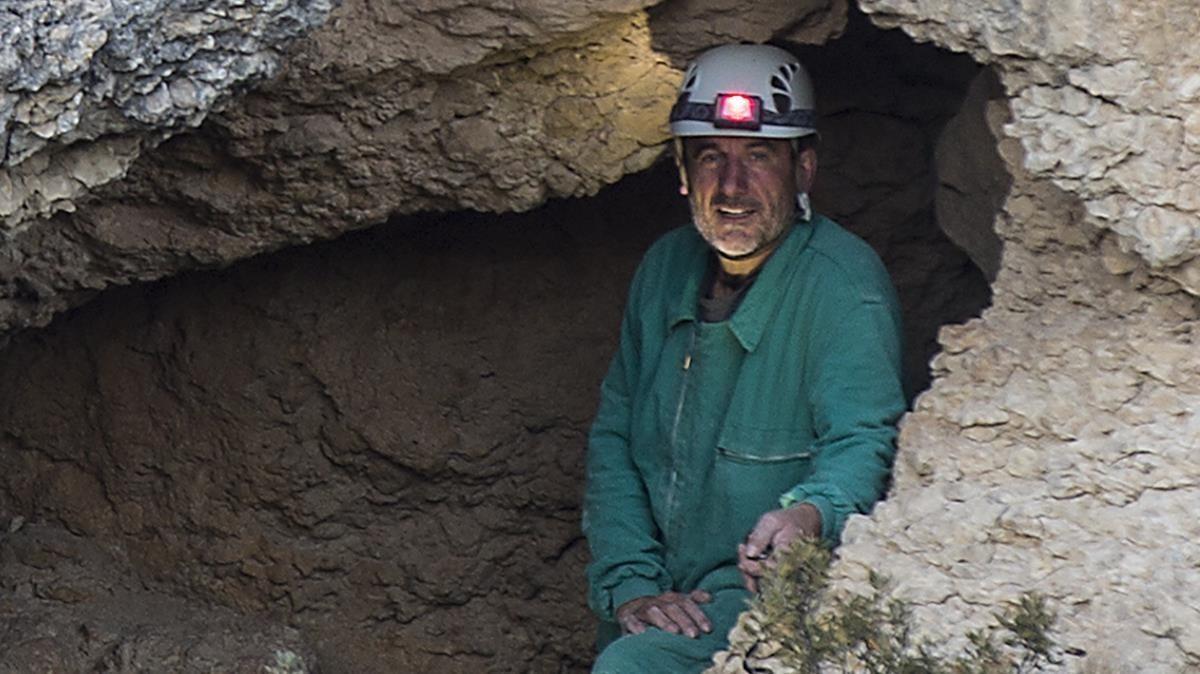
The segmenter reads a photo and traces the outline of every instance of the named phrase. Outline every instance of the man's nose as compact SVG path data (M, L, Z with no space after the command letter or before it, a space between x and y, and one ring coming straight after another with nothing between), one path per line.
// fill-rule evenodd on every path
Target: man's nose
M720 181L719 188L722 194L727 195L733 195L740 194L746 191L747 187L747 169L743 161L735 158L731 158L724 163L719 177Z

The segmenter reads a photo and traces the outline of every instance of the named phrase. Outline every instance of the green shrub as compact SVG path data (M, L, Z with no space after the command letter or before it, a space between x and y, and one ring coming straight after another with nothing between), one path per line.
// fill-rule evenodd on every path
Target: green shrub
M780 553L776 570L762 579L761 592L751 607L757 614L762 640L773 643L772 656L782 666L803 674L825 674L831 672L868 672L872 674L1024 674L1042 669L1044 665L1058 663L1056 647L1048 633L1056 619L1041 596L1031 593L1022 596L1016 605L998 614L996 623L986 630L968 633L969 644L963 653L950 656L938 655L928 642L914 637L909 606L902 601L887 596L888 579L873 572L870 577L871 592L866 595L844 595L826 592L831 554L816 542L803 541Z

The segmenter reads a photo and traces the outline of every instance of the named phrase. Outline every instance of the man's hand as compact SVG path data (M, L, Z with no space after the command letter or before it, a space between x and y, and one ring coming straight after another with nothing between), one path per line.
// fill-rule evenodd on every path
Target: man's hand
M672 634L683 634L691 638L695 638L712 630L711 622L698 605L711 601L711 594L701 590L695 590L688 594L669 592L656 596L641 597L626 602L617 609L615 616L625 634L640 634L652 625Z
M761 516L744 543L738 546L738 567L742 574L745 586L751 592L757 592L758 580L773 563L768 558L777 550L783 549L799 538L818 538L821 532L821 516L816 507L806 502L795 506L768 512Z

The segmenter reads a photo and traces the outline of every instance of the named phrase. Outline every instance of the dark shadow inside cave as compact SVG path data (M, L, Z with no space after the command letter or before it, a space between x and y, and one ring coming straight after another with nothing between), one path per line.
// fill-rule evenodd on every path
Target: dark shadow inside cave
M1010 182L993 138L983 122L985 94L966 95L971 88L999 97L993 75L966 56L914 42L899 30L879 31L860 12L852 12L846 34L828 44L795 50L810 71L817 92L822 138L817 184L813 194L815 207L869 242L880 255L895 282L905 314L905 386L911 397L929 387L929 362L938 349L937 328L977 316L992 301L988 277L975 259L998 262L1000 243L991 226ZM973 253L968 253L946 234L951 233Z
M585 550L578 524L584 445L600 379L613 348L626 286L640 255L658 235L687 221L673 166L665 161L590 198L552 203L525 215L455 213L412 216L334 241L264 256L229 267L111 291L41 330L19 335L1 355L0 511L60 525L58 554L4 557L7 589L36 588L46 574L88 558L88 540L113 548L146 587L300 629L328 672L587 671L594 627L583 601ZM987 305L1000 248L989 225L1008 186L993 141L980 122L987 99L999 97L994 80L967 57L914 43L898 31L880 31L856 14L842 39L798 50L817 83L823 139L815 206L867 240L883 257L901 294L907 327L906 374L910 393L926 389L939 326L976 317ZM92 568L76 585L111 589L72 601L111 601L122 585ZM113 644L77 636L74 653L107 649ZM137 628L108 627L113 636L137 643ZM44 625L70 624L67 618L44 606ZM56 595L29 591L30 601L54 602Z

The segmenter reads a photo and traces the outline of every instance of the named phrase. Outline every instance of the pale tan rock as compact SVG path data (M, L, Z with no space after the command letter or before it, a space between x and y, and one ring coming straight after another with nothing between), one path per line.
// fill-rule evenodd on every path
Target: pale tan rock
M737 0L676 0L661 4L652 11L652 26L655 50L670 55L681 65L710 46L732 42L760 43L773 39L785 39L799 43L821 44L841 33L845 26L848 6L845 0L804 0L800 2L785 2L778 0L748 4Z
M1128 4L1080 3L1067 8L1025 4L1004 9L956 5L940 0L909 2L866 0L861 6L883 25L900 26L918 38L934 39L949 47L968 51L984 62L997 62L1012 101L1011 135L1023 141L1026 167L1080 197L1091 216L1089 224L1129 236L1132 249L1169 277L1180 273L1172 270L1200 256L1200 234L1195 187L1200 154L1191 149L1197 111L1195 74L1200 55L1172 48L1200 32L1200 14L1189 0L1163 0L1148 11ZM1037 68L1007 67L1011 56L1038 60ZM1047 15L1034 18L1042 8Z

